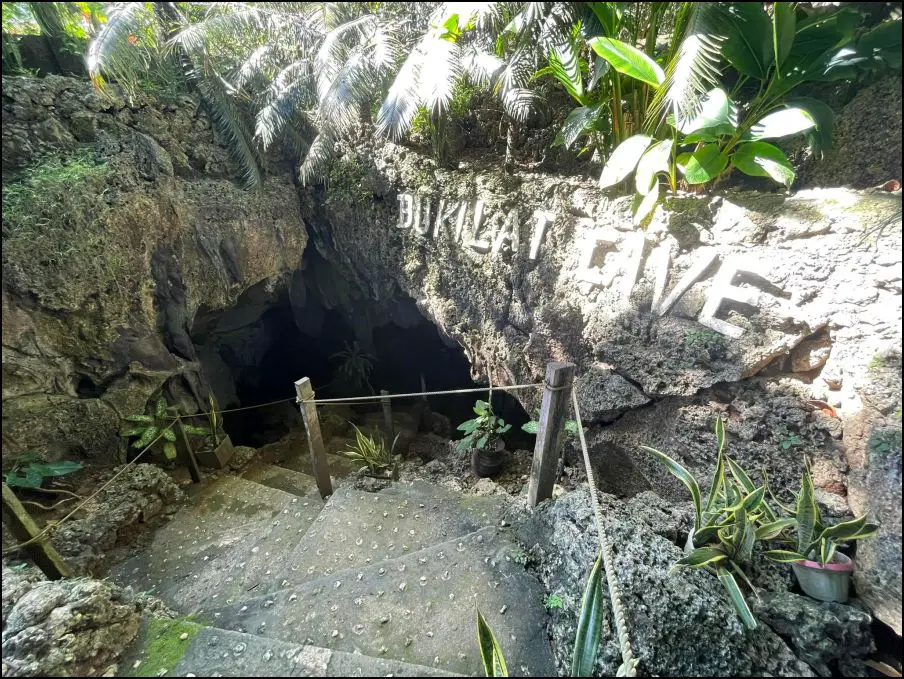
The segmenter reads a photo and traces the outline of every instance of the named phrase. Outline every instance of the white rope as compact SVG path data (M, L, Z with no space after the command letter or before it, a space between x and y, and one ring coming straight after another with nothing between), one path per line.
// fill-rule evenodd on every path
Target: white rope
M614 556L611 545L606 535L588 450L583 430L575 384L572 388L572 405L579 435L599 539L601 553L609 591L615 626L622 657L622 664L618 669L616 676L636 677L637 673L636 669L638 662L634 657L627 631L625 617L614 567Z
M390 394L383 396L373 396L351 397L324 399L296 399L296 403L315 403L319 404L328 403L338 403L368 401L380 402L383 399L419 397L434 395L452 394L479 393L486 392L487 388L481 387L475 388L422 392L395 394ZM494 389L506 391L510 391L541 388L545 386L542 382L535 384L527 384L507 386L495 386Z

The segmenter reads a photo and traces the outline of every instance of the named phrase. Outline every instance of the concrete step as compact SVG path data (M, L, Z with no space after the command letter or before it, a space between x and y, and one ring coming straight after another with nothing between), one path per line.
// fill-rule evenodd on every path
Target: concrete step
M242 478L273 488L287 492L300 497L304 497L317 490L317 486L315 478L309 474L293 470L288 468L262 462L255 462L242 474Z
M374 564L409 553L413 553L449 539L465 535L479 528L480 524L471 514L461 511L456 504L439 495L422 494L414 490L397 489L393 494L386 491L375 493L358 490L347 484L337 488L294 551L288 555L287 562L295 566L301 564L303 568L282 574L278 579L298 583L362 564Z
M491 526L393 559L339 571L304 584L246 600L204 615L223 628L376 657L387 658L464 674L484 674L476 641L476 610L478 605L499 640L512 675L555 676L555 668L545 628L544 588L520 566L521 553L507 532Z
M144 620L137 642L126 655L122 664L123 673L127 676L159 676L164 669L167 676L299 677L432 676L457 676L433 668L411 665L391 660L287 642L200 625L183 620Z
M245 595L247 590L238 588L257 575L260 563L266 561L269 545L283 543L288 552L298 543L324 505L317 492L303 498L244 479L224 476L209 482L206 487L193 491L188 506L176 513L171 521L151 535L147 543L126 560L111 567L109 575L116 583L133 586L138 591L151 591L177 610L190 613L200 608L207 599L228 599L235 594ZM249 565L248 575L236 576L239 564Z

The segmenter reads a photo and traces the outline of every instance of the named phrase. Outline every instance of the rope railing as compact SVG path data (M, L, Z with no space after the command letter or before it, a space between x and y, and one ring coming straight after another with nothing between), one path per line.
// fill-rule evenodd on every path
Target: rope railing
M598 535L603 564L609 591L616 633L622 657L622 664L619 668L616 676L636 677L638 673L636 669L638 662L634 657L629 637L617 579L614 567L614 554L606 533L600 504L581 419L576 384L572 384L572 404L583 456Z
M52 531L57 529L84 507L99 494L108 487L122 474L133 465L170 429L177 424L178 420L175 420L166 427L162 429L156 437L129 462L125 465L108 480L60 520L49 523L36 535L28 540L3 550L2 555L7 556L27 546L41 541Z

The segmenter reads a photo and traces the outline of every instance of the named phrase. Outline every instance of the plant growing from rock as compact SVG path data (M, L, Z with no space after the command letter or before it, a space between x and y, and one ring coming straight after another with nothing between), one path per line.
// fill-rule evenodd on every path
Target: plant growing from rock
M752 629L756 627L756 622L735 577L739 577L755 592L753 587L743 570L743 565L752 558L755 541L774 539L793 524L793 518L779 518L765 500L766 484L757 487L739 464L725 455L725 430L721 418L717 418L715 430L718 444L717 464L705 503L698 482L690 472L666 454L646 446L640 447L656 456L690 491L695 509L695 520L689 543L695 549L675 563L675 567L704 568L715 573L726 590L735 609L745 626Z
M460 424L457 429L465 433L464 437L456 444L457 449L463 451L470 448L485 449L498 439L511 428L511 424L506 424L504 420L494 415L490 403L482 400L476 400L473 410L477 416Z
M387 448L385 441L380 437L373 437L365 434L355 425L351 425L355 428L356 441L350 450L344 451L343 455L350 459L364 463L362 470L369 470L372 475L390 468L393 461L393 451L398 438L397 434L391 447Z
M370 383L369 378L373 370L376 359L373 355L362 349L356 340L351 343L345 342L345 348L329 357L332 359L339 359L338 373L352 386L358 388L367 387L371 393L375 393Z
M130 423L121 430L120 435L126 437L139 437L131 446L136 449L142 449L154 442L153 450L160 451L167 460L174 460L177 455L175 444L176 438L175 424L179 417L178 409L174 406L169 406L164 398L160 397L149 414L139 414L127 416L125 420ZM213 435L211 430L206 427L186 424L180 425L186 435L205 437Z

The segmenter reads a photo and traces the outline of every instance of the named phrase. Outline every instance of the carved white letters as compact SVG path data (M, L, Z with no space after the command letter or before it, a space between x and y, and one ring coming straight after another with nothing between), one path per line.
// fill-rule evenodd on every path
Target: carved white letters
M534 261L538 255L540 246L544 236L547 224L554 220L554 214L543 210L537 210L532 214L536 222L530 246L529 258Z
M661 316L668 312L686 291L698 280L702 277L706 270L718 256L716 249L712 247L702 247L697 252L695 261L662 303L654 311L657 315Z
M417 203L416 214L413 227L415 231L421 235L427 235L431 227L431 201L429 197L417 197L416 200Z
M474 211L472 237L467 241L466 245L480 252L487 252L490 247L489 241L477 239L483 220L484 202L478 199L474 205Z
M610 229L592 229L586 233L580 247L581 254L576 275L577 279L598 286L608 287L615 277L616 269L612 268L606 271L592 266L593 256L599 244L615 245L617 238L616 234ZM584 225L592 224L591 220L583 219L578 222Z
M663 243L652 252L650 259L650 265L654 273L654 285L652 301L652 309L657 309L663 295L667 281L671 260L671 248L668 243Z
M492 251L494 256L498 256L506 239L511 242L511 250L515 253L519 252L520 248L520 215L518 209L516 208L509 212L494 241Z
M406 229L411 228L414 222L414 197L409 193L403 193L398 195L399 207L399 220L397 224L397 228Z
M620 285L620 294L622 299L626 301L629 300L631 292L636 282L642 265L646 239L642 233L638 232L632 232L624 237L623 243L628 252L622 268L623 272L623 278Z
M741 272L754 273L761 276L761 268L757 262L749 258L731 257L725 259L713 280L707 299L698 317L698 322L724 335L737 339L744 334L745 329L717 318L716 314L724 300L731 300L754 306L759 304L760 291L754 288L739 288L732 283L735 274Z

